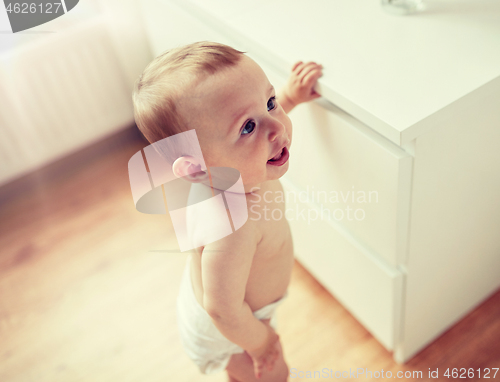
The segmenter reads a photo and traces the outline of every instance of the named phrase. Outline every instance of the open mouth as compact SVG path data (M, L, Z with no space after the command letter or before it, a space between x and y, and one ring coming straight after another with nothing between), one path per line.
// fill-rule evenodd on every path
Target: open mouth
M280 166L287 162L289 157L289 153L287 148L285 146L280 153L279 153L274 157L268 160L267 163L270 165L276 166Z

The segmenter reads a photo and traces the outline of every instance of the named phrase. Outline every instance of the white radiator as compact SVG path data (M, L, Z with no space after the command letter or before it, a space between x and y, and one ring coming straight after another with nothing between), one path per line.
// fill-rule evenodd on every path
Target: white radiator
M48 34L18 48L2 53L0 57L0 185L59 158L75 150L88 145L132 123L133 115L130 88L116 55L106 27L106 19L102 16L96 16L61 32Z

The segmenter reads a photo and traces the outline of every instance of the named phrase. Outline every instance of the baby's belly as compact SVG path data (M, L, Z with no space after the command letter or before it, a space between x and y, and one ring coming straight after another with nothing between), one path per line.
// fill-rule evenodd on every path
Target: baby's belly
M293 251L290 243L278 253L271 256L264 256L261 258L255 258L250 272L245 295L245 300L253 311L260 309L265 306L282 298L286 291L290 282L291 274L294 262Z
M256 311L269 304L278 300L283 297L289 285L294 261L292 242L291 240L283 245L278 252L269 254L256 254L251 268L246 288L245 299L252 311ZM201 256L197 253L193 253L192 256L191 278L195 295L201 306L203 306L203 288L201 280Z

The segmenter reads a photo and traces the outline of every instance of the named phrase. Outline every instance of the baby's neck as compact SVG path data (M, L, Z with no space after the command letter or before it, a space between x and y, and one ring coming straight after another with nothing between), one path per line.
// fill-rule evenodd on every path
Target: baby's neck
M212 192L212 197L223 192L240 193L232 190L231 191L218 187L217 186L217 182L212 182L208 179L205 181L197 183L194 183L191 185L197 188L201 187ZM244 185L244 192L247 196L267 190L269 185L269 180L258 184L250 185Z

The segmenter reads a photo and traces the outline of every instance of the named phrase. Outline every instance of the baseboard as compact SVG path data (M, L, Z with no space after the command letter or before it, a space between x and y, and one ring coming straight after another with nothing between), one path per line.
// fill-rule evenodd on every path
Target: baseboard
M118 151L122 150L130 145L144 143L144 147L149 144L137 128L135 123L101 140L86 147L19 177L1 186L0 187L0 205L8 202L14 197L18 197L26 191L60 179L83 168L105 156Z

